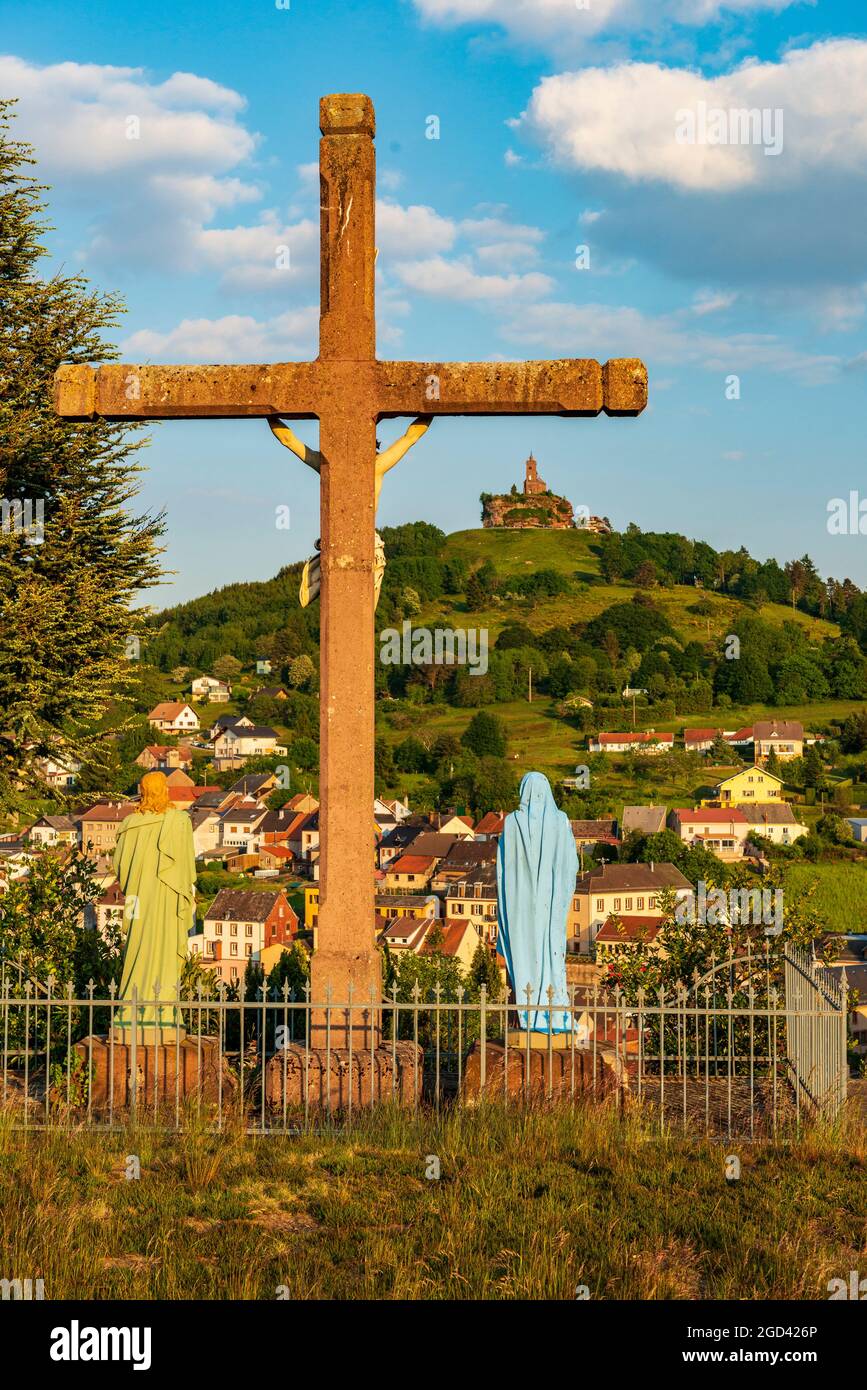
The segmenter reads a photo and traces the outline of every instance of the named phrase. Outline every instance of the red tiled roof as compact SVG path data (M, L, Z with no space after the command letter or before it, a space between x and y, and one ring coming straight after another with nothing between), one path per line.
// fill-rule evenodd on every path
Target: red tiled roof
M699 822L711 824L747 824L746 818L741 811L736 808L706 808L702 810L693 810L674 808L672 813L683 824Z
M98 804L82 814L79 819L83 821L120 822L137 809L137 803L130 802L119 805L111 805L103 803Z
M625 743L673 743L674 737L673 733L657 733L649 732L599 733L595 740L602 744Z
M423 872L437 863L437 856L430 855L426 856L422 855L405 854L390 863L387 870L388 874L397 873L416 873Z
M660 919L643 916L621 916L616 918L610 916L596 936L596 942L650 941L654 939L660 928Z

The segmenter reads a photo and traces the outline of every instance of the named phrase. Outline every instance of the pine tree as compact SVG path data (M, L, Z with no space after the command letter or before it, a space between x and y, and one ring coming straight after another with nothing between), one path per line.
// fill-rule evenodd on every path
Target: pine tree
M27 791L39 787L36 759L86 750L94 726L114 699L129 697L137 684L137 664L128 658L128 637L144 634L145 610L129 611L132 598L159 578L159 541L164 529L162 516L130 514L126 507L138 490L134 455L145 440L130 440L123 428L102 421L68 424L53 413L52 375L61 362L93 363L117 355L106 341L123 307L116 296L95 291L79 276L42 278L38 266L44 251L44 189L29 172L35 161L30 147L12 139L13 102L0 102L0 488L3 503L0 566L0 802L14 800L17 787Z

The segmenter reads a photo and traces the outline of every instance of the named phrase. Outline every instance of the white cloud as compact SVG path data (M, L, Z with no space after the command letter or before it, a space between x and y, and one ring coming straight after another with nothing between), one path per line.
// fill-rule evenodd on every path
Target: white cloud
M376 239L381 254L404 259L441 252L451 249L457 237L457 226L451 219L440 216L433 208L421 204L404 207L390 199L378 199L376 209Z
M773 334L743 333L715 335L691 326L686 317L677 314L653 316L629 306L548 302L524 306L503 328L504 337L548 356L556 352L578 357L595 357L603 361L610 356L637 356L651 364L700 368L722 374L762 371L794 376L805 384L818 385L835 378L843 364L837 356L801 352Z
M595 39L604 40L640 31L644 34L666 32L676 25L694 28L717 22L729 15L780 11L798 3L812 4L815 0L586 0L582 6L575 0L414 0L416 9L422 17L434 23L452 26L466 24L497 26L514 38L559 52L564 48L571 51L579 50Z
M177 73L162 83L151 83L141 69L68 62L41 67L10 55L0 56L0 89L19 97L17 130L21 137L36 144L41 170L54 181L76 176L100 177L121 172L140 177L150 169L223 173L253 154L258 140L237 121L246 103L238 93L191 74ZM138 138L130 137L138 120Z
M122 345L124 354L136 361L193 362L260 362L307 359L314 356L318 323L318 305L289 311L267 320L259 320L247 315L229 315L216 319L186 319L167 332L141 330L132 334Z
M396 266L396 273L401 282L408 288L424 294L455 301L492 305L518 300L524 302L542 297L550 292L554 284L551 278L539 272L502 275L480 274L464 261L449 261L442 257L432 257L424 260L401 263Z
M730 308L738 298L737 293L733 291L725 292L705 289L697 292L693 298L691 309L692 313L698 316L703 316Z
M692 192L732 191L758 185L766 189L788 186L829 170L863 177L867 143L867 42L844 38L789 51L778 63L749 60L728 73L710 77L689 69L630 62L550 76L541 80L517 126L543 146L554 162L567 169L615 174L631 182L661 182L672 188ZM739 111L755 109L783 113L783 148L776 156L766 153L771 131L767 128L763 143L738 144L682 143L676 138L683 111L698 112L703 103L705 110Z

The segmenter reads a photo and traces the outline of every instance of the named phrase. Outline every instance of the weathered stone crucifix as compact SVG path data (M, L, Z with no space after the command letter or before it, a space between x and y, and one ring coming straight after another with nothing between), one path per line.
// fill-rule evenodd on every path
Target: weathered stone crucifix
M252 365L147 366L143 365L61 366L56 375L55 403L58 414L70 420L217 419L280 416L320 420L321 485L320 907L317 946L312 963L311 998L320 1005L330 984L334 1003L345 1005L350 982L358 1005L381 995L380 961L375 942L372 809L374 794L374 537L376 426L380 419L419 415L638 415L647 403L647 371L639 359L510 362L389 362L375 356L375 122L372 101L363 94L335 94L320 101L321 277L319 357L311 362ZM332 1046L340 1041L340 1029L333 1025Z

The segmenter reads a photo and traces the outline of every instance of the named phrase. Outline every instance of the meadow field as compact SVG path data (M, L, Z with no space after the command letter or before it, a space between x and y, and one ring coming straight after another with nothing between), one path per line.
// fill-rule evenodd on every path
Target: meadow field
M597 1299L828 1299L828 1281L867 1265L867 1145L864 1127L852 1116L832 1132L803 1130L800 1137L734 1146L659 1131L638 1107L621 1112L607 1105L537 1111L487 1105L475 1110L414 1117L387 1109L359 1118L350 1129L280 1138L193 1132L172 1135L15 1132L0 1120L0 1267L8 1277L43 1279L47 1299ZM740 1181L726 1181L725 1156L733 1150L741 1159ZM127 1181L130 1155L139 1158L141 1178Z

